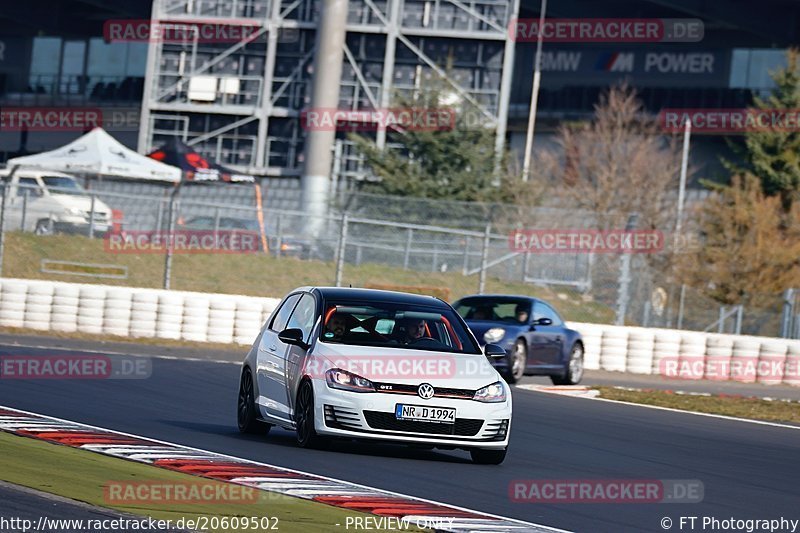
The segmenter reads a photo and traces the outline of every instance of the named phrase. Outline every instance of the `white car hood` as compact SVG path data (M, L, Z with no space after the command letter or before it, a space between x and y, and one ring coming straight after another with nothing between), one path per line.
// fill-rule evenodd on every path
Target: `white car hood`
M88 213L91 211L91 197L80 195L65 194L51 193L52 199L65 208L77 208ZM96 213L111 214L111 210L105 203L98 199L96 199L94 208Z
M324 378L324 372L331 368L338 368L355 373L374 382L417 385L423 383L429 383L435 386L475 390L500 380L500 376L483 354L464 354L403 348L387 348L324 343L317 341L312 349L313 354L308 362L314 375Z

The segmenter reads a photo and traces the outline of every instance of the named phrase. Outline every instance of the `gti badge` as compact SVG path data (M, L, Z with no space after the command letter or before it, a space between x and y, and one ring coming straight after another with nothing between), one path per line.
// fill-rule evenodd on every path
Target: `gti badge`
M418 395L423 399L431 399L434 395L434 389L432 385L424 383L419 386L418 391Z

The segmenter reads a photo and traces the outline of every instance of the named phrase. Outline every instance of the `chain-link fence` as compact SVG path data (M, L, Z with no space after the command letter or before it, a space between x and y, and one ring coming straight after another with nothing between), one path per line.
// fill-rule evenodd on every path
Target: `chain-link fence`
M312 219L302 211L264 205L263 199L278 192L252 186L193 185L181 188L125 185L63 190L35 182L12 181L4 186L0 252L2 276L119 284L277 297L299 285L350 285L428 293L450 301L474 293L519 293L539 296L554 303L568 320L778 336L785 328L784 296L778 294L762 307L724 308L695 290L675 283L659 267L667 248L651 254L589 249L546 250L514 247L513 232L522 230L588 232L613 224L592 214L568 209L451 202L346 193L334 199L328 216ZM192 249L153 245L152 238L142 242L141 235L182 233L217 237L213 244ZM242 251L218 246L220 235L235 238L250 236L257 245ZM74 267L57 274L42 261L65 263ZM124 268L125 276L110 277L102 269Z

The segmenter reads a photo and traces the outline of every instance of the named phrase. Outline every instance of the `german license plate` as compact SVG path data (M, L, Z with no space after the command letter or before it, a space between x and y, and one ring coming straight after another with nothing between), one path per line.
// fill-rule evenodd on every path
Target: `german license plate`
M454 424L456 417L456 409L443 407L397 404L395 410L396 418L400 420L410 420Z

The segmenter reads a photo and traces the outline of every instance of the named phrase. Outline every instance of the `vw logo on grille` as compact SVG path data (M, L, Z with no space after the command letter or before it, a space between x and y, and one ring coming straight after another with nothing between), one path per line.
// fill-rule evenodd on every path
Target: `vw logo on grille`
M423 399L431 399L434 395L434 389L432 385L426 383L419 385L418 391L418 395Z

